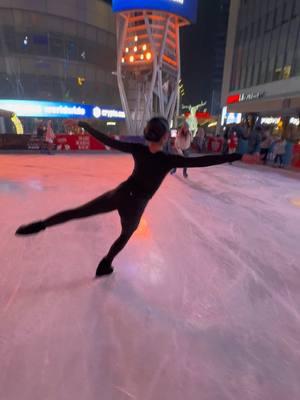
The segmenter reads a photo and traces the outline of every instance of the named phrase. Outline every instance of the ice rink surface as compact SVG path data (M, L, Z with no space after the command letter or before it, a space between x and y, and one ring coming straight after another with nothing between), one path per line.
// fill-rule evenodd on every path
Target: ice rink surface
M0 400L266 400L300 400L300 174L240 164L228 165L189 170L189 179L185 181L179 169L176 176L168 176L148 207L137 231L125 249L115 260L115 274L95 281L93 277L98 263L119 233L119 219L116 212L67 223L30 237L15 237L14 232L19 225L86 202L118 184L131 171L132 161L129 156L118 154L90 155L0 155L0 372Z

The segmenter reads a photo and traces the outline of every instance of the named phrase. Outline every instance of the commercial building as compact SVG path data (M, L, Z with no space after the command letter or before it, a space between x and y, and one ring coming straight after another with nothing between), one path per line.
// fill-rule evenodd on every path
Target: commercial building
M299 135L300 93L300 0L231 0L227 37L227 41L222 92L222 104L230 115L235 115L253 113L263 117L274 118L265 121L275 121L279 117L295 127L293 131L294 139Z
M99 118L103 116L98 110L120 109L121 107L116 78L112 73L116 68L116 51L115 20L110 5L101 0L50 0L13 0L2 0L0 4L0 101L9 100L11 105L16 100L27 101L26 105L31 111L29 116L22 119L26 133L31 133L36 128L35 123L33 101L52 102L52 111L58 111L52 115L37 114L36 118L63 117L63 112L73 109L79 111L78 107L84 103L92 106ZM39 110L43 110L43 103L41 103ZM67 117L77 116L71 113Z
M210 90L211 94L211 99L209 99L208 104L212 115L216 115L220 114L221 106L221 99L222 83L224 63L225 58L226 38L228 22L230 1L228 0L219 0L216 8L215 9L215 18L214 25L212 29L212 40L213 58L211 72L211 86Z

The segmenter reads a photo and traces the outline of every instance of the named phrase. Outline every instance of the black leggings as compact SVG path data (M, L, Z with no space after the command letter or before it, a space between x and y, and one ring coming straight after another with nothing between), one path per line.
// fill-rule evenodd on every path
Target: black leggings
M187 150L182 150L183 155L186 157L190 156L189 155L189 149ZM187 174L187 167L184 167L183 170L183 174ZM172 168L171 173L173 173L171 174L176 173L177 168Z
M111 247L105 258L111 263L115 257L124 247L138 226L143 213L148 201L147 199L136 196L134 193L126 189L116 189L105 193L99 197L77 208L72 209L60 212L44 220L46 227L49 227L66 222L73 219L85 218L93 215L110 212L110 211L117 210L120 216L122 229L120 235Z

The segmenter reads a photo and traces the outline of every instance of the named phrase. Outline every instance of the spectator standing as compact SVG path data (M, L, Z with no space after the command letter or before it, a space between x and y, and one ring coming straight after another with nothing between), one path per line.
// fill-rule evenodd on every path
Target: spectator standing
M204 128L199 125L198 124L198 128L195 137L194 142L199 152L203 152L204 151L204 147L206 134Z
M283 168L283 158L285 154L286 150L286 140L282 137L275 143L274 150L274 162L273 166L276 166L277 164L278 158L280 163L279 166L281 168Z
M262 160L264 164L266 164L268 155L270 151L271 146L273 141L271 135L269 131L266 131L260 146L260 150L261 162Z
M51 124L51 120L50 119L47 123L46 131L45 132L45 136L44 140L45 140L46 147L48 154L51 154L51 150L53 149L53 142L54 144L55 135L52 128Z

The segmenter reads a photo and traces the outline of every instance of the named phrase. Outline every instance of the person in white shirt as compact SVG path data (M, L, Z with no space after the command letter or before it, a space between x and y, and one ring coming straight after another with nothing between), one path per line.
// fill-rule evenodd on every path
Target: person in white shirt
M175 141L175 147L176 153L181 155L184 156L188 156L190 147L191 147L192 136L187 123L185 122L178 132ZM188 176L187 171L187 167L183 168L183 175L186 179ZM176 168L171 169L171 174L177 173L176 172Z

